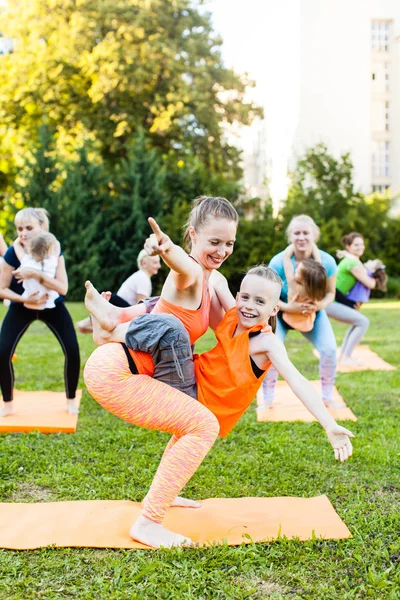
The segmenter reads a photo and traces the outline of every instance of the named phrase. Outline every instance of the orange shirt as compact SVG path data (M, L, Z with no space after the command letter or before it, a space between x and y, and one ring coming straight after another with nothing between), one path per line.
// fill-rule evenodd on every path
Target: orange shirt
M228 311L216 330L217 344L213 349L195 357L196 378L198 386L198 400L208 408L217 418L220 424L220 436L225 437L231 430L252 402L271 363L269 363L265 372L260 378L256 377L251 366L249 340L249 332L261 330L264 324L259 324L233 338L238 321L238 316L235 306Z
M301 332L310 332L313 328L316 315L315 313L311 313L306 315L299 313L294 313L282 312L281 315L283 320L294 329ZM297 300L300 302L304 302L308 299L304 298L301 298ZM293 298L289 297L289 302Z
M190 309L181 307L173 304L161 298L160 299L155 306L152 313L163 313L172 314L180 320L188 332L189 334L191 346L207 331L209 324L210 302L211 304L210 296L208 289L207 283L204 276L203 281L201 303L199 309Z

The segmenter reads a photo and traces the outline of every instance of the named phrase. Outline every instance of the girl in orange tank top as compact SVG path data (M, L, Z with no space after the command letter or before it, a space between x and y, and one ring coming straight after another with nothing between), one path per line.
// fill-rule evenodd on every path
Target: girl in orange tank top
M188 540L163 528L162 521L169 505L196 470L211 447L218 432L224 438L249 405L271 362L286 380L300 399L325 429L329 440L334 449L336 459L345 460L352 454L351 432L337 425L323 404L315 389L297 370L288 359L284 346L271 332L271 327L264 324L276 315L282 283L277 273L261 265L250 270L242 283L236 302L236 307L229 310L217 329L218 342L215 348L196 359L200 402L146 375L131 375L120 344L107 344L97 349L87 363L84 376L89 391L100 404L121 418L139 426L169 431L174 434L167 447L150 490L144 501L142 514L131 530L132 537L153 546L186 544ZM179 506L195 506L187 501L177 498Z

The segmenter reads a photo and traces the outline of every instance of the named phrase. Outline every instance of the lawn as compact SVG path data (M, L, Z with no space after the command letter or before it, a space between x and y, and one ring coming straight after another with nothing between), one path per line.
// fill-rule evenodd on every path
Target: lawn
M192 498L294 495L308 497L326 493L353 535L352 539L341 541L312 540L307 543L283 539L274 543L200 549L137 551L50 548L34 551L0 551L0 598L9 600L52 599L226 599L297 598L335 600L366 598L388 600L400 598L400 401L400 370L388 372L366 372L337 375L337 387L359 420L349 426L355 434L354 455L347 463L338 464L319 424L287 423L256 423L254 404L227 439L218 441L185 490L185 494ZM84 392L77 433L73 435L16 434L0 436L0 501L7 502L101 499L130 499L138 502L144 496L168 439L167 435L133 427L106 412ZM19 389L50 389L62 391L63 355L52 334L44 325L36 322L24 336L17 349L16 384ZM400 301L370 302L365 311L372 323L364 341L389 362L400 368L399 320ZM311 353L311 346L298 333L288 335L288 349L293 362L310 379L318 377L318 363ZM94 347L90 337L79 335L83 365ZM85 315L83 304L68 304L75 321ZM210 333L197 348L202 351L210 347L213 337ZM338 342L346 328L334 324ZM0 318L6 310L0 307Z

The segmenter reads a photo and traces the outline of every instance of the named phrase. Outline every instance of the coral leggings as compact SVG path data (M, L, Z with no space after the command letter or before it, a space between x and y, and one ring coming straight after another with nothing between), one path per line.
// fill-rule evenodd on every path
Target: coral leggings
M145 375L131 373L123 347L117 343L109 343L97 348L87 361L84 372L84 380L90 394L101 406L113 414L130 423L145 428L168 432L174 434L167 446L148 493L143 503L142 515L155 522L161 523L170 505L198 468L212 446L219 432L219 425L215 416L204 406L189 396L163 383Z

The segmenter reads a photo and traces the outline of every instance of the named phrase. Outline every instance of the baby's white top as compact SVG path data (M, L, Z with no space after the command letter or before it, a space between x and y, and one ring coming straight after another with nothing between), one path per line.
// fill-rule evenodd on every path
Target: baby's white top
M21 260L21 267L24 267L40 271L45 275L51 278L55 278L56 271L59 257L56 255L52 255L45 259L44 258L43 264L37 261L29 254L25 253ZM35 292L39 292L39 294L48 293L48 298L45 304L39 306L35 306L35 310L42 310L46 308L55 308L55 301L59 295L55 290L50 290L40 283L35 279L31 278L23 281L24 292L21 297L27 297Z

